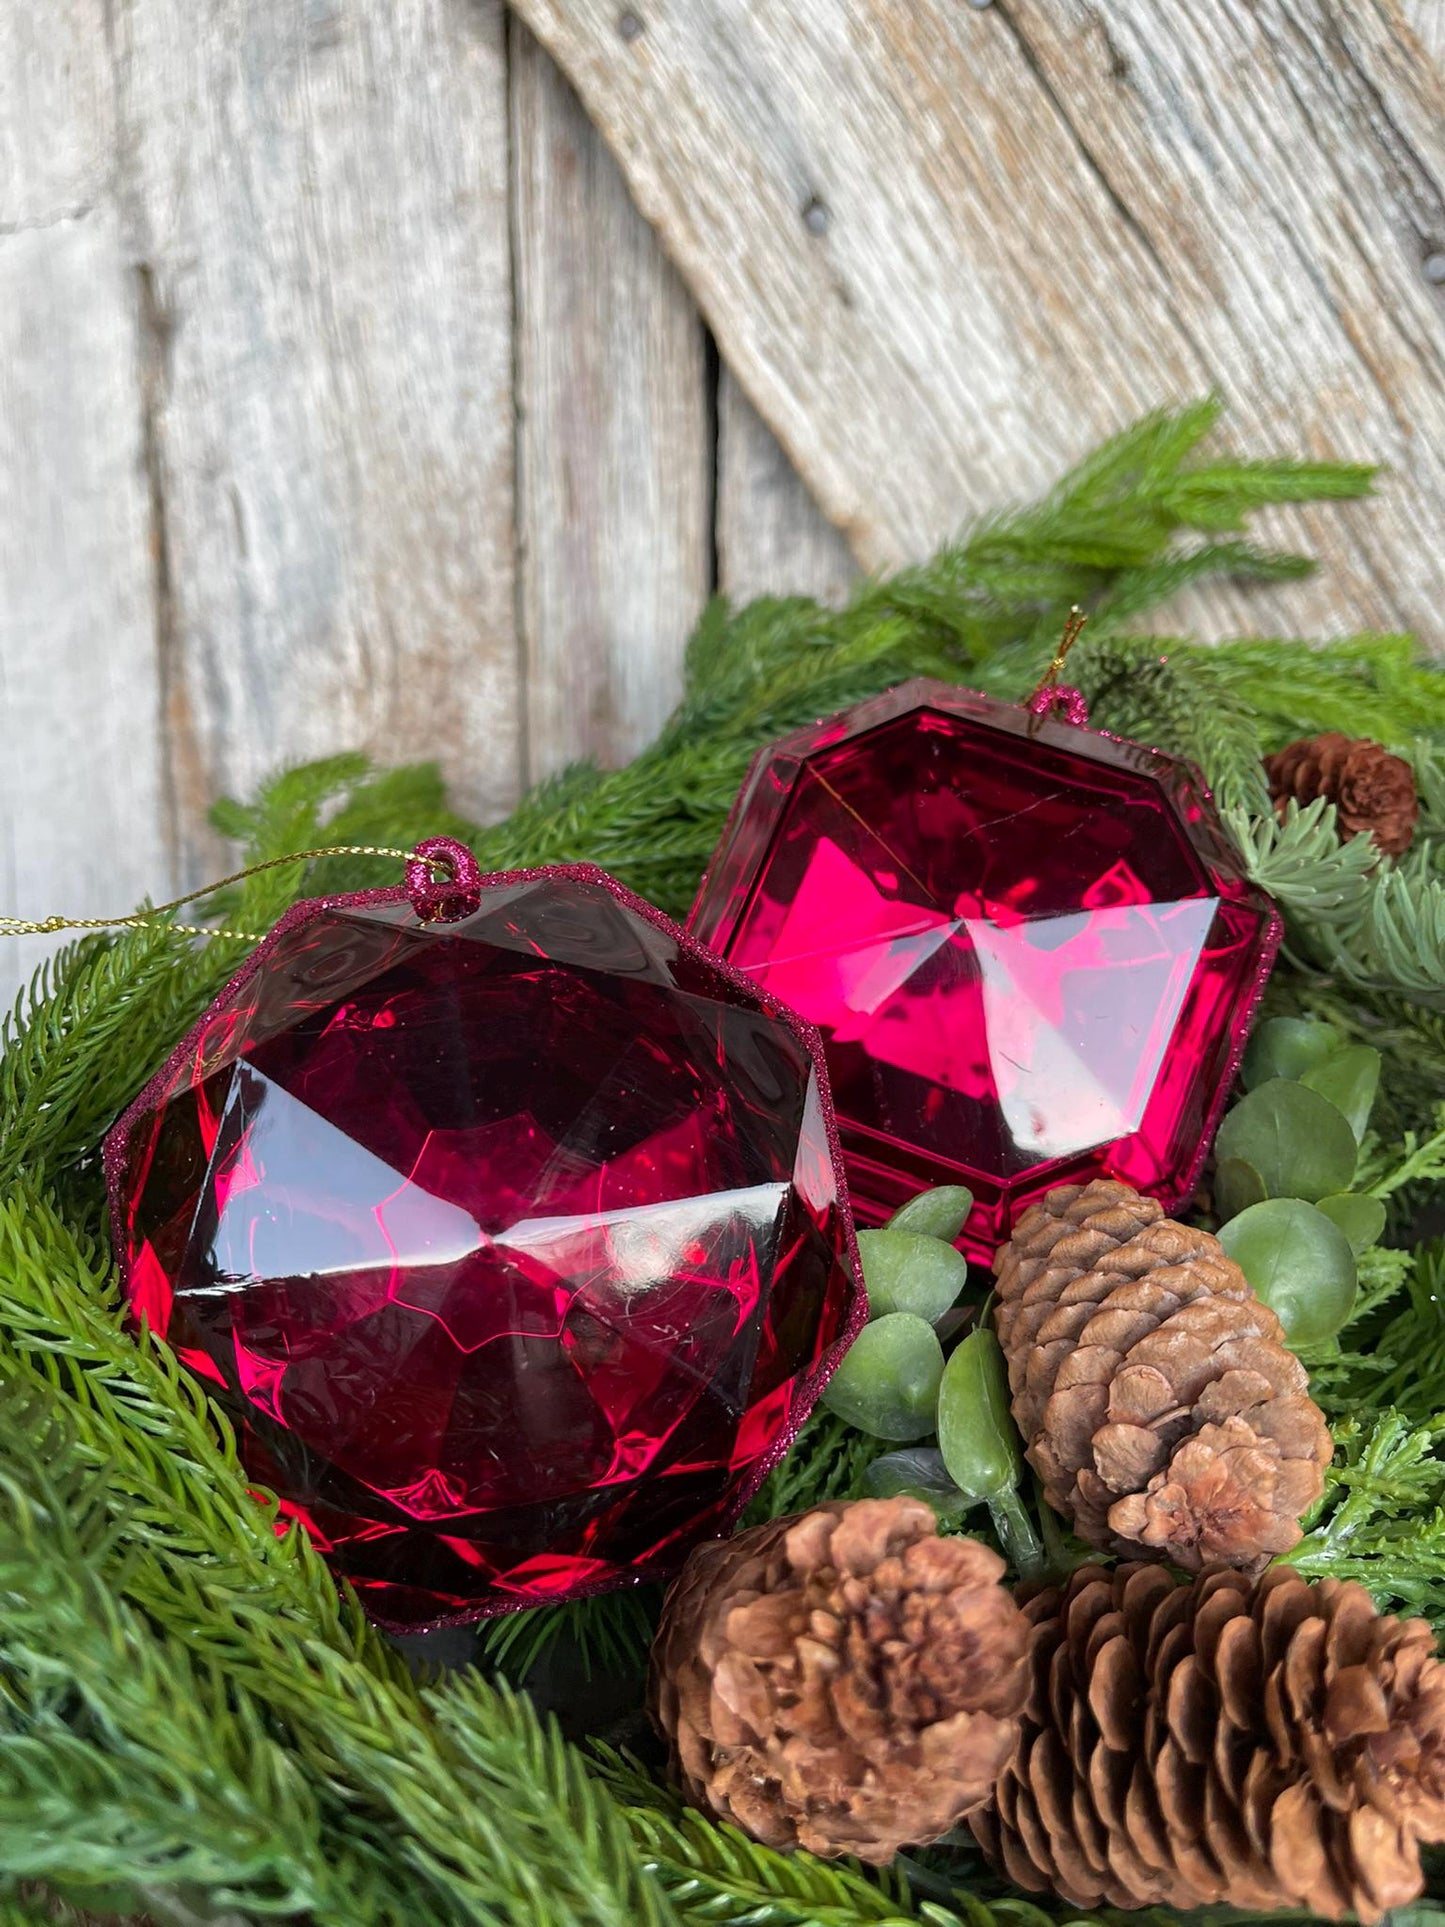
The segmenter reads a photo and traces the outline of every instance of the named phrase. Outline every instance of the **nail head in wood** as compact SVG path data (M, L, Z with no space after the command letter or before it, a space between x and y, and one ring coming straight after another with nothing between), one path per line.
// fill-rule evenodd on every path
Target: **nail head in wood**
M1445 285L1445 250L1433 250L1423 259L1422 268L1426 280L1436 286Z
M802 210L802 219L805 227L810 234L820 237L826 235L830 228L832 220L831 210L822 200L815 196L807 201Z
M636 12L629 9L620 14L617 25L620 37L627 43L632 43L641 37L644 31L644 22Z

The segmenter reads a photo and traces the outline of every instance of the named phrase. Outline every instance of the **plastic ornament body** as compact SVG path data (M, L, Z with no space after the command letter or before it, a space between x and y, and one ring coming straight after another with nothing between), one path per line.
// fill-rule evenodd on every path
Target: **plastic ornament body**
M445 844L454 880L439 886L415 863L405 888L306 902L287 914L117 1126L106 1145L113 1223L132 1306L202 1376L236 1421L248 1471L276 1490L383 1624L419 1626L603 1589L675 1570L695 1540L725 1528L796 1430L864 1312L818 1042L797 1020L600 872L581 867L483 878L462 846Z
M1197 772L1177 760L1086 728L1076 691L1044 689L1031 710L919 680L822 722L762 751L747 778L690 918L693 932L823 1031L856 1212L875 1223L922 1185L965 1182L978 1201L962 1240L972 1255L988 1258L1025 1205L1057 1183L1111 1174L1175 1206L1191 1193L1280 935L1271 903L1246 880Z

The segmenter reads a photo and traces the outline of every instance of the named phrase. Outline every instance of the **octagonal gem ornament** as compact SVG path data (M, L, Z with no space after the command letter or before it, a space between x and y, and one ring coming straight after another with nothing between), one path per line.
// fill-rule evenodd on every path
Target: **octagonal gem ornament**
M1048 697L1077 694L1045 689L1033 708L1003 704L940 682L915 681L788 737L761 752L748 775L690 917L692 931L823 1032L856 1215L875 1223L924 1184L967 1183L977 1201L962 1242L971 1256L987 1260L1030 1200L1060 1182L1115 1175L1174 1208L1192 1192L1281 935L1273 904L1247 880L1198 773L1184 762L1053 716Z
M483 877L465 847L434 838L418 852L451 868L445 883L414 861L406 887L310 901L288 912L114 1129L106 1146L113 1224L131 1305L208 1384L235 1422L248 1472L275 1490L384 1626L441 1624L671 1573L697 1539L725 1529L796 1431L865 1312L819 1040L787 1010L601 872L579 866Z

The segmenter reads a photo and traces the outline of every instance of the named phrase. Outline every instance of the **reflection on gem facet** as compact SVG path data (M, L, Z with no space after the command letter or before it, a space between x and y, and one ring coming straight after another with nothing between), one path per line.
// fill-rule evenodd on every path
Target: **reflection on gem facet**
M1193 772L1165 756L939 684L914 683L800 733L759 757L692 913L695 931L822 1030L856 1206L874 1222L927 1182L966 1182L978 1202L964 1242L986 1260L1020 1208L1052 1184L1107 1171L1177 1204L1188 1191L1279 933L1271 906L1243 877Z
M813 1051L796 1024L595 873L556 872L486 887L474 916L431 926L389 894L311 909L284 927L117 1129L107 1153L128 1288L157 1331L222 1391L254 1477L274 1486L380 1618L411 1624L665 1573L739 1504L808 1407L862 1307Z

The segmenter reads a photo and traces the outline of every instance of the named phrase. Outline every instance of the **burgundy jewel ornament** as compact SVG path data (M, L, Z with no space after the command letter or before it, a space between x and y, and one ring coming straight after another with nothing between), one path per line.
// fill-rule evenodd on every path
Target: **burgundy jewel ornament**
M1006 705L943 683L915 681L780 741L759 754L742 789L690 918L694 933L821 1029L858 1218L875 1222L923 1184L966 1182L977 1201L963 1241L971 1256L988 1259L1022 1207L1056 1183L1108 1173L1176 1207L1191 1193L1280 937L1272 903L1246 880L1198 773L1181 761L1089 729L1078 692L1045 685L1028 707Z
M583 866L483 877L464 847L438 838L420 846L404 887L305 902L285 916L111 1133L106 1146L113 1223L131 1304L212 1387L237 1424L248 1471L275 1489L382 1624L417 1627L600 1590L673 1571L697 1539L724 1530L794 1434L865 1312L818 1039L792 1015L599 870ZM438 884L423 858L442 855L452 874Z

